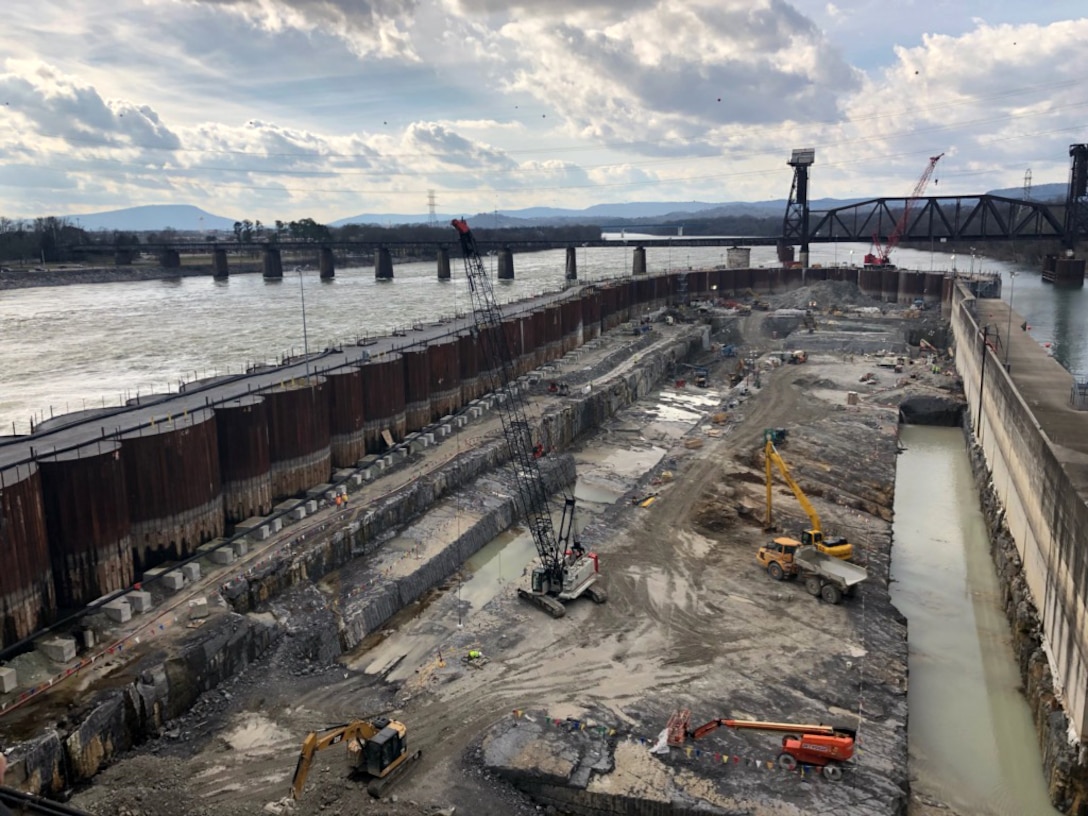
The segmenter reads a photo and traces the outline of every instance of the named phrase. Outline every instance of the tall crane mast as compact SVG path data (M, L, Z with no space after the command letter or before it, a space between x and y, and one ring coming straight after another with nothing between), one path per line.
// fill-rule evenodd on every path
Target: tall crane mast
M910 212L915 201L923 195L938 162L945 155L942 153L931 157L926 168L916 184L910 197L905 201L903 211L894 226L886 245L882 244L878 231L873 234L871 251L865 256L864 261L866 265L886 266L890 264L890 254L897 246L908 228Z
M512 462L520 514L526 519L538 553L539 563L532 572L530 589L518 588L519 596L557 617L565 615L564 602L585 595L597 603L603 603L608 597L599 582L599 559L595 553L587 553L574 535L575 498L566 495L559 529L553 525L551 500L540 469L541 446L533 444L525 397L519 389L510 387L516 378L514 349L503 325L503 316L471 230L463 219L454 219L451 223L458 232L472 303L476 338L484 352L492 393L501 394L497 407Z

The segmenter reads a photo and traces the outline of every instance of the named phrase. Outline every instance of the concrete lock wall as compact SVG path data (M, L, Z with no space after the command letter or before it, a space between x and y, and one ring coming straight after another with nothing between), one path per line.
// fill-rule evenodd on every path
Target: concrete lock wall
M956 367L963 380L974 432L991 474L993 488L1005 510L1006 522L1019 555L1023 574L1040 618L1047 657L1072 730L1081 741L1088 735L1088 628L1083 626L1088 598L1088 555L1083 546L1084 531L1088 529L1088 510L1055 448L1045 436L993 349L982 344L980 329L971 312L974 297L958 284L953 293L952 325L956 343Z

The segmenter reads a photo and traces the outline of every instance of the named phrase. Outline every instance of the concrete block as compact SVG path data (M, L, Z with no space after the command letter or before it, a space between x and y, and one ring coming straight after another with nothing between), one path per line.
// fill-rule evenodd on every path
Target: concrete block
M478 419L482 416L482 412L481 408L477 407L469 408L469 414L472 419Z
M324 495L324 500L330 504L335 504L336 499L338 494L335 490L328 490Z
M299 505L291 510L289 515L292 520L296 521L300 521L305 518L307 514L305 506Z
M183 573L176 569L164 574L162 580L163 585L167 590L176 592L182 589L185 584L185 578Z
M395 460L402 461L408 458L409 452L407 448L401 448L395 452Z
M318 506L316 500L310 500L305 503L305 507L308 514L312 514L317 512Z
M273 534L279 532L282 528L283 522L282 517L275 517L277 518L270 519L268 524L270 532Z
M106 604L102 608L103 611L110 620L116 623L126 623L131 620L132 612L131 607L127 599L123 598L119 598Z
M132 610L137 613L145 613L151 610L153 606L150 592L143 591L135 591L129 593L127 597Z
M437 435L441 438L448 437L452 432L452 428L450 424L442 424L436 431Z
M364 481L369 481L374 478L373 469L369 467L362 470L360 475Z
M220 565L230 565L234 560L235 556L232 548L228 546L223 546L216 549L210 549L207 553L207 557L213 564Z
M78 639L84 649L92 649L96 646L97 640L95 630L90 627L77 630Z
M388 462L386 458L381 458L374 463L378 473L384 472L388 466Z
M188 582L195 582L200 580L201 574L200 563L192 562L182 566L182 572Z
M141 580L144 583L148 583L155 579L157 579L174 568L171 566L160 566L146 570L142 575Z
M246 533L259 528L267 523L266 519L262 517L251 517L235 525L235 533Z
M423 438L426 440L427 445L435 445L435 433L426 433Z
M468 418L464 416L459 416L455 418L455 424L457 428L461 428L465 427L468 421Z
M58 663L66 663L76 658L76 642L74 638L67 636L60 636L39 641L36 645L38 650L51 661Z
M17 673L15 669L8 667L2 667L0 670L0 693L6 694L14 691L17 686Z
M249 531L247 536L253 541L258 542L267 540L270 536L268 525L262 525Z
M307 490L306 494L309 499L317 500L325 496L333 489L333 485L324 482L323 484L317 485Z
M192 620L207 618L209 614L209 608L207 599L204 596L190 601L188 605L189 609L189 619Z
M369 478L369 468L360 473L354 473L350 478L350 484L355 487L359 487L363 484L364 478ZM362 475L366 472L367 476Z
M245 556L248 552L248 543L243 539L238 539L230 543L235 557L238 558Z

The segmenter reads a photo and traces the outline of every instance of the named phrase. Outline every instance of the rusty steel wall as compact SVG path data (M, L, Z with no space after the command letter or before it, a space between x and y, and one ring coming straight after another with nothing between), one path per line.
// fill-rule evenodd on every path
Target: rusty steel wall
M875 299L880 299L882 295L882 277L880 268L865 267L860 269L859 274L859 287L863 293Z
M895 303L898 299L899 287L899 270L895 268L885 268L881 270L881 299L885 302Z
M750 270L750 287L755 294L767 294L771 292L773 288L772 280L776 270L762 268Z
M255 516L270 514L273 504L270 449L267 406L264 396L248 395L219 405L214 408L217 430L220 482L222 487L224 515L227 523L233 524Z
M502 379L502 369L496 367L487 358L487 348L496 349L501 348L498 344L506 341L504 334L505 330L502 325L498 326L486 326L481 329L480 345L478 354L480 381L482 393L487 393L500 386Z
M800 267L786 269L781 271L781 288L787 291L798 289L805 285L804 277L806 270Z
M561 307L562 327L561 354L564 355L581 345L582 334L581 315L581 301L572 299L563 303Z
M329 389L330 452L332 468L353 468L366 454L364 398L364 379L362 369L353 366L325 373Z
M523 352L520 331L520 324L516 318L510 317L502 320L497 330L501 332L500 341L506 344L509 354L509 359L512 364L512 372L515 377L519 376L527 370L526 362L522 356ZM502 383L502 371L492 372L498 375L498 384Z
M609 285L602 289L602 330L607 331L612 329L620 322L617 316L619 295L616 287Z
M600 311L601 297L599 292L595 290L584 291L581 300L583 335L583 342L588 342L600 336Z
M824 267L814 267L803 270L803 285L810 285L814 283L825 281L831 279L833 269Z
M299 495L313 486L328 482L331 472L330 429L330 386L323 376L312 376L308 385L305 378L288 381L260 392L265 398L268 416L270 472L274 502Z
M701 298L709 292L708 277L708 272L705 270L695 270L688 273L688 289L690 294L697 298Z
M535 312L519 314L518 320L521 343L529 370L536 368L543 363L542 353L535 331Z
M910 305L917 298L923 298L926 286L926 277L925 273L914 271L900 270L897 300L899 304Z
M406 429L408 433L416 432L430 423L430 369L426 347L403 350L402 354L404 362L405 406Z
M469 330L458 335L459 355L459 360L461 375L461 400L464 405L479 397L483 392L483 382L480 376L480 358L481 350L475 334Z
M210 409L201 409L123 434L121 439L126 491L131 526L130 531L136 571L141 571L163 562L192 554L199 544L224 534L224 519L219 471L217 429L214 414Z
M382 435L383 431L388 432L394 443L402 441L406 434L406 410L404 360L403 356L395 353L386 355L363 366L364 378L364 429L367 453L379 453L389 448Z
M943 292L944 274L940 273L929 272L924 274L924 281L923 298L927 304L937 303L941 301Z
M102 596L131 585L134 579L134 570L130 523L121 443L115 440L104 440L66 453L39 459L45 518L57 605L62 608L81 608Z
M430 372L430 422L435 421L445 416L455 413L462 406L461 395L462 390L461 381L460 348L459 339L455 337L430 344L427 349Z
M751 268L744 268L742 269L734 269L734 288L735 296L742 297L750 290L754 290L754 282L753 278L755 270Z
M32 634L52 620L56 609L52 572L43 504L40 471L35 463L0 469L0 552L5 560L0 574L0 602L2 606L2 640L4 647Z
M545 335L544 339L545 359L549 362L558 358L561 354L562 328L561 320L562 318L560 304L551 304L545 307Z

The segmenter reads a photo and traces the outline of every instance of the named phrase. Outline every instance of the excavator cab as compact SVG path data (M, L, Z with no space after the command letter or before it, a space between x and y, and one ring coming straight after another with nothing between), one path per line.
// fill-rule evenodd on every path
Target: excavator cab
M825 538L822 531L811 529L801 531L801 543L805 545L811 545L828 555L845 560L851 560L853 553L852 546L845 537L831 537Z
M361 770L374 777L381 777L395 761L407 752L406 729L402 723L382 718L373 722L379 732L365 741L362 760L365 766Z

